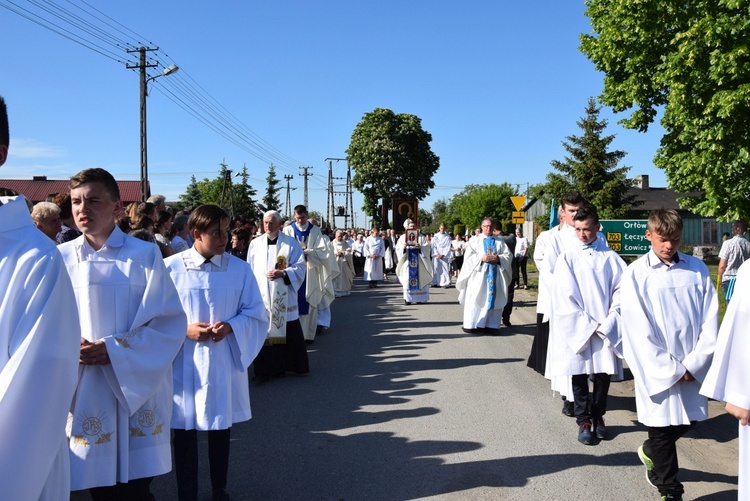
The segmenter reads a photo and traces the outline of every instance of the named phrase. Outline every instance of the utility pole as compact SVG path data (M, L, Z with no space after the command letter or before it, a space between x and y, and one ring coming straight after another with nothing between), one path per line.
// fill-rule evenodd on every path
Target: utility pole
M286 198L284 214L285 218L290 219L291 217L291 205L290 190L296 190L296 187L290 189L290 181L294 178L293 175L284 175L284 179L285 179L287 183L286 190Z
M303 174L297 174L304 177L303 194L304 203L305 207L309 210L308 203L308 178L314 174L308 172L308 170L314 168L310 166L305 166L303 167L299 167L299 169L303 170Z
M229 199L230 213L230 217L233 219L235 215L234 208L234 202L232 181L231 177L232 171L227 169L228 165L226 164L224 159L220 165L224 171L224 176L221 194L220 203L220 207L224 207L225 194L227 194Z
M345 225L348 225L348 216L351 215L352 217L352 226L355 226L354 220L353 201L352 189L351 176L351 166L347 165L346 196L346 206Z
M328 187L327 218L330 226L332 229L335 225L334 198L334 188L332 170L332 161L333 160L329 159L328 182Z
M353 211L349 206L350 205L351 191L350 169L347 164L348 169L346 181L346 192L336 192L335 189L334 180L343 180L344 178L332 176L332 161L346 161L346 158L327 158L324 160L329 162L328 202L329 218L329 222L332 226L330 227L336 226L335 219L336 216L343 216L345 219L345 223L344 227L348 228L349 217L352 215ZM344 214L337 214L335 204L335 195L343 195L345 196L344 209Z
M156 67L158 63L148 63L146 57L146 51L157 51L159 47L153 48L142 46L138 49L131 49L127 50L128 53L139 52L140 55L138 64L126 64L126 68L131 69L139 69L140 75L140 141L141 145L140 160L141 200L145 202L150 195L150 190L148 184L147 136L146 113L147 83L148 76L146 72L147 68Z

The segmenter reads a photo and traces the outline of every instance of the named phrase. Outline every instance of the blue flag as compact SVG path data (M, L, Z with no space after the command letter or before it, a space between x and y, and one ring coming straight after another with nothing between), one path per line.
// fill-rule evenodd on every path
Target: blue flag
M554 199L552 199L550 203L550 220L549 229L551 229L559 225L558 212L557 208L555 205Z

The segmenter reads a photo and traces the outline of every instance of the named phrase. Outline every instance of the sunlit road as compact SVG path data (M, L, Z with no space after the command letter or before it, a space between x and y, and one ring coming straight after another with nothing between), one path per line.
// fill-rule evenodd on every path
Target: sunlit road
M433 289L430 304L404 306L399 285L392 282L372 290L357 279L352 296L334 301L332 328L309 346L311 373L303 377L291 375L259 385L251 383L252 421L234 426L228 490L234 500L376 500L446 499L525 500L659 500L658 492L644 481L644 469L634 452L647 435L636 422L631 380L613 384L606 418L611 439L590 447L578 443L575 421L560 414L560 397L552 395L546 380L525 366L534 331L535 307L532 291L518 291L512 327L501 330L500 336L474 336L460 330L461 309L455 289ZM714 401L712 419L701 424L679 442L681 478L686 487L686 499L717 500L736 499L737 426ZM174 474L155 479L152 489L158 500L175 499ZM200 499L211 500L205 440L203 436Z

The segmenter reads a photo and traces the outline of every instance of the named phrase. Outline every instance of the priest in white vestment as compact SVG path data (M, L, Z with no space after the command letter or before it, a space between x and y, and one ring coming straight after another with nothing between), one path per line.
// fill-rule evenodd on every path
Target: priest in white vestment
M198 452L197 431L207 432L209 465L214 499L223 499L226 494L231 428L233 424L249 420L251 416L247 369L263 346L268 329L268 316L255 278L247 262L225 252L229 229L229 215L217 205L202 205L191 213L189 223L194 241L193 247L166 260L165 264L175 285L187 317L188 326L183 345L173 363L174 396L171 423L174 435L175 465L179 499L193 499L198 491Z
M698 392L712 361L718 330L718 298L708 268L701 260L678 252L682 231L682 220L676 211L661 209L650 212L646 234L652 249L628 267L621 281L621 311L624 358L634 375L637 416L639 421L648 427L648 439L638 451L641 459L647 467L650 482L657 487L662 495L682 496L684 488L677 478L677 455L675 443L694 423L708 418L708 400Z
M331 243L334 256L337 262L340 272L333 280L335 295L337 297L347 296L351 294L351 289L355 274L354 270L351 247L344 238L344 232L341 230L336 230L335 237Z
M595 208L583 207L574 217L575 232L579 243L578 248L570 249L558 257L555 269L555 289L552 295L552 320L561 335L555 337L549 348L555 354L550 363L550 376L572 376L574 411L578 428L578 441L589 446L593 441L593 435L600 440L608 438L604 420L611 375L620 381L623 376L619 311L619 289L621 277L625 269L625 263L615 252L598 241L599 220ZM589 392L589 378L593 384L593 389Z
M407 234L405 233L400 236L396 245L397 266L396 273L403 289L403 297L406 305L425 303L429 301L430 294L429 290L432 280L433 269L430 260L430 246L425 235L418 233L416 242L412 245L407 239ZM406 230L416 231L417 227L414 221L408 219L403 223Z
M281 215L276 211L267 211L263 218L264 233L252 241L248 253L248 260L257 282L269 320L268 330L264 345L253 365L255 375L254 380L261 382L268 381L272 377L283 377L288 370L302 375L310 371L302 327L299 320L298 293L305 279L307 267L303 250L296 239L281 232Z
M379 229L375 227L371 230L370 235L365 239L363 247L363 254L366 258L364 269L364 280L368 282L370 288L377 287L377 282L384 279L384 266L383 259L385 255L385 245L379 233Z
M750 322L750 262L746 262L738 269L732 299L728 306L720 327L715 351L712 363L701 388L701 393L706 396L726 403L726 411L739 420L739 471L738 500L750 499L750 371L750 338L747 333Z
M330 246L318 227L308 221L308 215L307 208L303 205L297 205L294 209L294 221L283 229L283 233L296 239L303 250L307 266L307 273L304 281L298 293L299 318L304 334L305 340L312 343L316 337L318 308L328 308L335 297L332 282L333 271L331 267L332 258Z
M73 176L70 181L73 216L83 236L59 246L74 288L81 324L81 335L79 381L70 410L68 430L70 440L71 486L73 491L89 489L93 499L130 498L149 495L150 478L171 471L170 424L172 411L172 362L183 343L187 321L174 285L167 272L158 246L126 235L115 224L115 217L122 209L117 182L104 169L87 169Z
M449 287L451 283L450 271L451 253L451 239L449 234L445 232L445 224L440 223L439 232L433 235L431 242L432 251L433 277L433 285L445 288Z
M459 294L459 301L464 307L462 329L468 333L476 333L482 331L495 331L499 329L503 309L507 301L507 292L511 277L513 256L502 238L492 235L492 218L484 218L481 224L481 234L470 239L466 247L463 266L456 283Z
M328 235L322 231L323 239L329 248L328 252L330 273L327 278L330 282L330 289L334 291L333 297L326 295L319 305L317 309L316 335L321 334L328 330L331 324L331 302L336 298L334 282L341 273L338 263L334 254L332 242ZM318 227L314 219L308 220Z
M25 199L19 196L14 198L0 197L0 286L3 296L0 300L0 427L0 497L10 500L53 500L68 499L70 488L69 452L65 433L65 425L77 379L80 330L74 294L63 261L54 244L34 226ZM0 138L8 138L8 122L4 100L0 96ZM8 144L0 144L0 166L4 163L8 149Z

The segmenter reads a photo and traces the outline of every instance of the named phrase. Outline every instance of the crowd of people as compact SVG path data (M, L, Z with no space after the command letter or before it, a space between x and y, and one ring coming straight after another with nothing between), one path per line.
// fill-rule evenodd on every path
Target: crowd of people
M188 212L172 214L161 196L123 208L117 181L104 169L85 169L70 178L70 194L57 194L29 209L24 198L0 193L0 285L6 292L0 306L0 484L7 499L109 499L148 500L152 478L172 470L172 451L179 500L195 500L198 493L198 431L206 433L213 500L226 500L232 425L251 419L248 370L252 363L256 383L310 371L306 346L331 327L331 303L350 294L357 274L374 289L391 274L400 282L406 306L429 302L431 287L456 287L463 310L462 329L468 333L498 333L501 324L509 327L515 289L528 287L526 265L529 244L520 231L504 232L498 223L486 217L470 237L451 236L442 223L435 235L423 235L414 220L406 220L403 234L372 228L365 239L363 231L319 229L303 204L294 208L293 220L285 224L277 211L266 211L259 225L250 220L233 220L218 205L203 205ZM638 418L648 429L648 438L636 452L663 500L681 499L684 488L678 480L676 441L699 421L707 418L707 397L727 401L726 409L745 426L750 418L745 360L750 344L740 332L748 315L750 245L744 240L745 222L736 222L735 236L721 248L720 277L730 306L719 330L717 294L706 265L678 251L683 223L675 210L653 210L647 222L651 251L627 266L601 235L598 214L578 192L570 192L562 200L559 225L537 236L533 256L539 271L537 330L527 365L551 380L552 388L563 395L563 413L576 418L577 441L590 446L609 437L604 420L610 381L622 379L625 361L634 374ZM5 160L10 142L6 106L0 97L0 166ZM740 459L740 499L748 497L748 460ZM748 427L740 426L740 455L748 456Z

